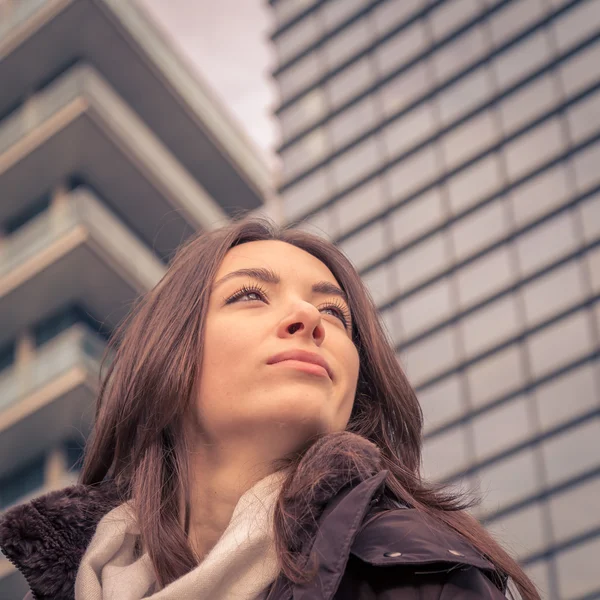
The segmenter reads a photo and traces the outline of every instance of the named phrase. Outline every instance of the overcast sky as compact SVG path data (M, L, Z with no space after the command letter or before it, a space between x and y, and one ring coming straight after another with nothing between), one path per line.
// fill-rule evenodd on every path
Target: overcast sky
M267 0L138 0L150 13L173 42L197 69L200 75L223 101L233 116L242 126L249 136L262 151L271 164L275 164L273 149L277 142L278 133L276 123L271 113L277 101L276 90L269 75L276 61L268 36L273 26Z

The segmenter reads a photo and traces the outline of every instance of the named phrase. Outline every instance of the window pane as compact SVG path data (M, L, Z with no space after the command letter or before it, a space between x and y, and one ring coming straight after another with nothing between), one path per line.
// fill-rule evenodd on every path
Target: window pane
M452 0L448 2L442 3L440 8L435 9L431 14L430 18L433 34L435 39L441 39L451 32L475 18L481 10L483 4L478 0Z
M393 202L408 196L416 191L430 181L437 175L435 155L431 146L429 145L413 154L407 158L400 161L389 169L387 175Z
M280 64L285 63L313 43L319 36L321 32L316 17L316 13L311 13L299 21L295 25L276 37L274 41L279 58Z
M583 2L570 9L553 21L553 25L558 46L562 50L572 47L576 45L585 38L597 33L600 22L600 0L591 0L588 2Z
M546 474L549 484L553 485L599 466L600 462L600 418L596 417L581 425L577 426L555 436L543 443L542 450L546 467Z
M375 215L381 212L385 206L385 197L380 178L376 178L369 181L345 195L336 202L334 206L334 212L338 221L340 233L344 234Z
M600 526L600 510L598 510L598 500L600 496L600 478L595 478L565 492L550 497L549 506L553 524L553 532L557 541L564 541Z
M430 84L427 71L427 62L423 60L385 84L381 87L381 99L384 114L389 117L394 115L414 101L428 90Z
M384 226L382 221L377 221L346 240L339 245L341 250L346 254L358 269L363 267L382 256L386 248Z
M450 315L452 307L451 304L450 287L448 279L444 278L413 295L401 302L399 309L403 331L406 337L409 338L439 322L447 319Z
M287 22L304 10L315 3L315 0L286 0L282 1L276 2L272 5L275 11L277 20L279 25Z
M507 173L512 180L516 180L529 171L549 160L563 149L563 142L561 129L557 119L552 119L529 131L508 144L505 149Z
M329 146L327 137L325 131L321 128L317 128L283 151L281 155L284 165L283 171L285 179L289 180L296 176L324 158L328 151Z
M405 349L404 353L403 362L410 381L416 386L435 375L451 367L457 360L454 328L448 327Z
M477 25L455 39L435 52L433 56L433 62L435 71L438 81L446 81L469 64L474 63L489 50L489 43L481 27Z
M557 323L550 326L531 336L527 341L531 359L531 370L535 376L540 376L553 370L591 351L593 347L593 343L585 312L580 312L561 320Z
M486 528L518 558L523 558L543 548L546 544L543 517L538 502L515 513L511 513L488 524Z
M515 455L510 457L479 471L480 487L484 497L482 504L483 512L489 514L497 511L501 508L536 493L540 487L537 478L537 472L532 451L527 449Z
M475 447L478 461L487 458L517 445L532 436L534 432L529 418L527 402L528 404L528 396L519 396L486 412L474 419L473 423Z
M280 87L281 95L284 102L317 80L322 73L322 67L317 52L313 51L276 77Z
M334 229L334 221L333 223L331 212L329 208L324 208L302 222L299 226L300 228L325 238L331 241L333 239Z
M378 5L373 11L373 15L376 26L379 32L382 33L389 31L397 25L406 20L417 11L423 7L422 0L389 0Z
M496 12L490 20L490 30L495 44L499 46L513 37L520 31L531 25L544 16L546 7L543 0L528 0L525 1L510 3Z
M426 44L426 38L424 26L422 21L418 21L410 27L402 30L377 48L375 52L375 58L382 75L386 75L409 61L410 58L423 51Z
M343 63L350 57L355 55L363 49L371 40L370 29L368 19L362 18L356 21L351 25L343 29L328 41L324 47L324 52L330 70L333 70Z
M467 356L471 356L490 348L504 340L517 334L521 328L513 294L501 298L467 316L461 324L465 351Z
M517 239L516 246L521 268L523 275L528 275L576 250L577 242L573 220L570 211L565 211L535 227Z
M450 262L446 248L445 239L443 234L435 234L403 252L394 260L395 274L399 288L405 291L413 287L418 283L427 279L436 273L447 268Z
M353 139L370 129L374 126L377 116L372 97L368 95L366 98L351 106L335 117L329 123L329 127L334 148L338 150L344 146Z
M365 0L328 0L320 9L320 14L325 24L326 30L332 30L352 15L365 7Z
M370 271L361 277L367 287L376 305L381 305L388 299L392 293L391 282L390 268L389 264L385 263Z
M365 57L349 66L327 82L331 104L334 110L355 96L362 92L373 83L373 69L369 58Z
M567 115L567 119L569 126L571 135L574 142L580 142L597 134L600 129L600 90L585 97L585 98L568 108ZM600 68L598 75L600 81Z
M462 399L462 392L459 379L457 375L452 375L436 383L423 389L418 392L418 396L424 415L424 430L427 432L459 417L465 409Z
M591 282L593 292L596 293L600 292L600 247L598 247L587 254L588 269L589 271Z
M534 563L530 563L524 567L524 571L536 586L542 598L549 598L549 590L551 589L550 582L548 561L540 560Z
M328 193L328 189L325 170L320 169L299 181L289 188L282 192L285 217L287 221L294 220L320 205Z
M403 114L402 116L386 126L383 133L387 148L391 157L397 156L425 139L434 133L434 119L432 110L429 103L424 103L408 113Z
M458 427L449 431L426 440L423 447L423 474L426 479L433 481L439 481L447 477L452 474L462 471L467 467L468 457L465 433L463 427Z
M582 597L588 592L596 592L599 586L598 569L598 556L600 556L600 536L557 555L556 562L559 580L560 598L577 598Z
M444 218L443 202L440 193L439 188L433 188L427 192L413 199L397 208L391 215L390 219L394 243L395 247L400 247L419 236L439 225L443 222Z
M474 406L479 407L523 387L525 383L525 375L523 369L523 362L518 345L514 344L476 363L468 368L466 373L471 392L471 401Z
M453 84L439 93L438 100L440 111L440 116L443 124L446 125L457 119L461 116L469 112L477 106L484 103L490 98L493 93L493 87L486 67L482 67Z
M491 195L502 186L498 161L497 154L491 154L477 161L477 162L456 174L448 182L448 188L450 196L450 202L453 212L456 214L485 198Z
M584 235L584 239L588 242L592 242L596 240L600 237L600 193L584 201L578 208L581 214L581 220L583 225Z
M600 42L597 42L578 53L559 66L559 71L562 78L565 90L568 95L573 95L594 83L598 80L598 76L597 65L600 64Z
M507 134L512 133L534 120L540 115L556 106L559 101L556 81L552 75L543 75L501 101L499 107L504 129ZM516 3L521 6L524 3Z
M584 191L590 188L594 187L600 183L600 170L598 166L600 163L600 143L596 143L592 146L588 147L584 150L577 153L572 160L575 172L577 186L580 191Z
M282 112L280 116L280 121L283 132L284 141L291 138L324 116L326 107L322 89L314 89Z
M528 324L534 324L545 320L579 302L584 298L585 292L583 286L583 274L580 267L579 262L572 262L553 270L541 278L529 283L523 290L524 306Z
M565 170L562 164L544 171L510 191L510 195L513 214L518 226L523 226L550 212L565 203L570 192Z
M537 69L551 59L551 51L545 30L542 29L540 32L528 37L523 41L503 52L493 63L496 71L498 84L500 88L507 88Z
M461 125L456 129L449 132L442 138L442 142L445 154L446 163L449 169L453 169L463 162L495 143L498 139L498 131L495 123L490 113L486 111Z
M456 257L459 261L504 237L508 234L508 225L504 199L497 199L456 222L451 226L451 231Z
M359 144L334 159L332 163L332 169L338 189L342 189L364 177L375 169L380 161L380 154L376 140L373 136L366 139Z
M513 284L515 273L511 265L510 258L506 247L502 247L469 264L458 271L459 295L461 304L467 306Z

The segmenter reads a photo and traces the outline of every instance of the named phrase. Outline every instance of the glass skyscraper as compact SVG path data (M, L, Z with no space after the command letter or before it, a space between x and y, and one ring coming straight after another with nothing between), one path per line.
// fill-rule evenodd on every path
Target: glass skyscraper
M431 479L470 484L484 496L476 515L515 553L547 598L600 598L600 0L270 0L277 25L273 37L280 64L274 73L282 96L277 112L284 138L280 150L284 174L280 188L286 221L301 221L335 241L357 266L378 305L400 361L417 390L426 416L424 470Z

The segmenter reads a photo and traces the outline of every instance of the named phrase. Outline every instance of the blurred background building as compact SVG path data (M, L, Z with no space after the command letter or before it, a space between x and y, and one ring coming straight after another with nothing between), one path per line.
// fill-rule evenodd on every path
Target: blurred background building
M286 221L302 220L337 243L357 265L379 307L400 360L417 389L426 415L425 471L432 478L465 483L479 489L485 498L477 515L512 548L548 598L600 598L600 34L600 0L270 0L277 25L273 37L279 60L275 75L282 99L277 112L283 135L280 151L285 173L281 193Z
M127 0L5 0L0 8L0 509L76 480L77 462L94 413L100 362L108 335L126 314L135 298L157 284L174 249L194 231L222 226L236 209L258 209L270 195L271 175L247 139L224 112L209 90L191 75L142 12ZM0 559L0 599L22 598L27 587L11 564Z
M600 0L262 0L274 21L273 45L279 61L274 73L282 97L276 115L281 127L281 203L271 196L272 174L218 99L179 58L172 45L132 0L0 0L0 509L73 481L94 410L100 360L108 337L136 297L158 282L175 247L194 231L223 225L238 208L263 211L287 222L297 222L335 241L356 265L374 297L401 362L418 391L426 416L425 470L428 477L473 487L484 496L477 515L518 557L549 599L600 599ZM26 586L7 561L0 559L0 599L22 598Z

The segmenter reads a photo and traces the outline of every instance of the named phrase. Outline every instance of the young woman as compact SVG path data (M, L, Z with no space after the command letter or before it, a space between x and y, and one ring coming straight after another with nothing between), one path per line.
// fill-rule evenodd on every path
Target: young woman
M94 431L87 446L80 484L42 497L8 511L0 525L0 544L4 553L27 578L31 597L40 600L183 600L222 599L371 600L504 598L510 579L525 600L539 599L536 589L517 564L465 510L469 506L447 490L426 483L420 476L422 414L416 396L400 367L378 319L374 305L352 265L332 244L298 229L279 229L264 220L248 219L194 238L181 247L161 282L141 300L110 342L116 352L100 388Z

